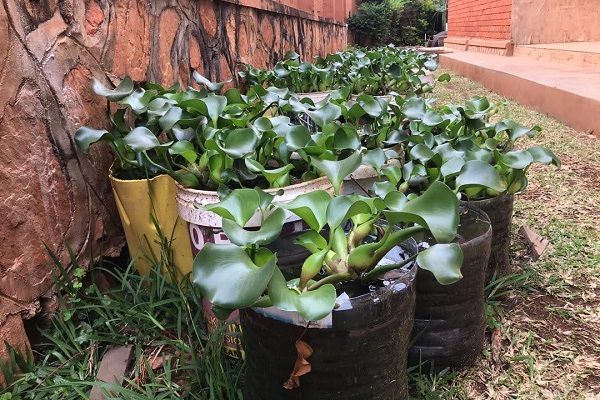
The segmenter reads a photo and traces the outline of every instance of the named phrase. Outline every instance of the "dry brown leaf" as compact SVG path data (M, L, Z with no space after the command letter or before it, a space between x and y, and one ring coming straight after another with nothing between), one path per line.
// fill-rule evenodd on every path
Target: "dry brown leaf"
M305 342L301 340L296 341L297 358L295 363L294 368L288 380L284 382L283 387L288 390L292 390L300 386L300 381L299 377L306 374L311 371L311 365L307 359L312 355L313 351L312 347Z
M500 328L496 328L492 333L492 337L491 338L492 342L491 345L492 355L492 359L495 363L499 363L500 361L500 354L502 346L502 337L503 339L502 331Z

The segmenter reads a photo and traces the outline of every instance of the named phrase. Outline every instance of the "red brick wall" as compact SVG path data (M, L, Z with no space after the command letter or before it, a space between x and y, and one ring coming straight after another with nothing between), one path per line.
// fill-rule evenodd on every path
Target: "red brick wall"
M448 11L448 36L484 39L491 39L504 40L511 39L511 22L512 0L449 0Z

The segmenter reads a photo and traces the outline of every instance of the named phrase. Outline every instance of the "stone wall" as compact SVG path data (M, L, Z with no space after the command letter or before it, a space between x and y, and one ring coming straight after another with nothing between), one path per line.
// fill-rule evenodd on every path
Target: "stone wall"
M353 3L348 1L287 0L283 2L268 0L4 0L0 6L0 183L0 201L2 221L0 227L0 326L14 314L35 314L40 296L47 295L52 283L52 267L44 247L44 243L64 261L68 260L67 243L77 256L84 260L91 254L117 255L124 244L107 177L111 159L106 149L94 148L90 156L80 154L74 146L72 133L81 125L106 126L106 102L94 95L90 87L92 76L114 85L126 74L139 81L145 80L189 85L193 69L215 80L234 77L239 63L250 62L259 66L270 66L287 51L293 49L307 59L344 48L348 39L344 20Z
M444 41L447 46L453 48L509 55L512 51L511 32L512 0L448 0L448 38Z

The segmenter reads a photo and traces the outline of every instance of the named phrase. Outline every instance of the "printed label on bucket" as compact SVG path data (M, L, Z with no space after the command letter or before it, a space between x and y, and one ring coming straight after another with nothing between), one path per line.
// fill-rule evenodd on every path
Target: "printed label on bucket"
M245 352L241 341L242 331L238 311L234 311L227 320L228 324L227 324L223 342L223 349L226 355L236 359L245 359ZM207 323L208 334L211 335L218 329L220 321L217 318L212 311L212 304L207 300L203 298L202 305L203 313Z

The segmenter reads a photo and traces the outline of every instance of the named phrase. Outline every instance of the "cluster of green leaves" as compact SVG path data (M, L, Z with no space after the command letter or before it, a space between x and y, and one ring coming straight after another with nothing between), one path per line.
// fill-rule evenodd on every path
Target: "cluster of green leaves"
M88 152L91 145L101 141L108 143L115 156L115 169L113 173L122 179L137 179L155 176L167 172L170 166L168 155L168 147L180 137L188 135L189 129L197 125L201 118L199 114L208 114L209 104L204 103L210 92L219 91L225 83L213 83L198 74L194 74L195 79L204 86L200 91L191 88L181 91L177 85L165 89L159 84L136 85L129 77L125 77L116 88L110 89L94 78L92 88L96 94L106 98L108 116L111 123L110 130L82 127L75 132L75 142L82 151ZM179 105L190 105L185 113Z
M272 70L264 70L256 68L247 63L246 70L239 73L240 77L244 79L249 85L262 85L266 83L279 88L287 88L296 93L303 93L330 90L336 85L335 79L336 77L330 65L320 63L314 64L300 60L300 55L293 51L289 51L285 56L283 60L278 61Z
M427 72L437 70L437 63L433 55L422 53L414 50L402 49L391 45L370 50L355 48L330 54L323 58L318 58L314 64L301 61L298 54L294 52L288 53L284 60L278 62L272 70L262 70L249 65L239 75L250 85L260 85L287 88L296 93L304 93L340 89L349 94L387 95L391 93L422 93L430 91L431 87L423 79ZM443 79L448 79L446 74Z
M137 87L127 77L117 88L110 90L94 81L94 91L119 105L111 116L111 131L83 127L76 132L75 139L81 149L87 151L92 143L107 141L116 155L117 177L138 178L166 173L186 187L213 190L222 185L230 189L242 187L278 188L326 175L338 191L345 176L340 175L352 161L352 154L362 153L361 162L372 167L388 179L375 187L379 190L394 187L421 193L434 182L441 181L469 199L516 193L525 189L527 169L535 162L560 165L559 161L550 150L537 146L524 150L513 150L517 139L535 134L539 127L527 128L512 121L491 122L497 108L484 98L474 98L462 105L435 106L434 102L414 95L386 97L363 94L348 100L348 90L334 90L329 97L316 103L307 98L301 99L286 88L253 86L245 95L233 88L220 95L223 83L214 84L196 73L195 79L204 86L201 90L172 88L166 89L154 84ZM378 60L395 51L387 46L384 50L367 52L353 51L330 54L328 63L340 58ZM291 123L289 115L306 115L315 123L315 131L311 132L304 126ZM418 68L434 68L436 64L426 65L433 60L422 59L402 73L410 80L410 72ZM341 70L350 63L339 62L337 68ZM389 159L400 160L394 165L387 165ZM391 75L395 68L388 66L386 75ZM353 80L353 73L345 73L346 79Z
M81 150L88 151L91 144L101 141L108 142L117 157L116 175L128 179L167 174L186 187L213 190L223 185L229 188L242 187L283 187L302 180L309 180L328 173L323 167L323 161L335 164L360 149L357 128L341 121L341 107L326 101L318 104L301 102L286 89L254 87L245 94L234 88L228 90L222 95L214 93L222 89L223 83L215 84L196 74L195 79L205 87L201 90L190 88L182 91L177 88L164 89L155 83L145 88L137 87L127 78L114 90L108 90L95 81L94 86L97 93L116 103L118 108L111 116L112 127L110 131L83 127L76 132L75 139ZM303 126L290 123L289 113L306 112L315 122L318 132L311 133ZM290 157L294 153L300 157Z
M413 46L424 45L426 35L434 35L436 26L440 31L444 28L440 26L440 15L437 11L440 5L431 0L369 0L361 3L357 11L348 18L348 28L353 32L356 42L364 46L378 46L390 43L401 46Z
M493 123L489 118L496 113L497 108L484 97L475 97L461 105L447 105L437 108L424 99L414 97L406 100L402 106L404 115L408 118L405 131L402 133L405 146L404 163L401 167L394 166L395 171L386 171L386 176L393 177L392 184L404 184L403 189L419 193L425 190L434 182L441 181L466 198L473 199L492 197L502 194L514 194L524 190L527 185L527 171L533 163L552 164L560 168L560 160L547 148L536 146L523 150L513 150L519 138L534 135L542 130L538 127L528 128L508 119Z
M203 295L211 301L216 315L224 319L235 309L257 306L273 306L285 311L296 311L307 321L322 319L333 310L337 296L335 283L347 281L360 281L367 283L387 272L407 265L415 259L420 267L431 271L441 284L451 284L461 278L462 252L458 244L454 243L458 224L458 200L453 192L441 182L437 182L422 194L408 197L398 191L388 192L384 198L353 195L332 196L325 191L320 190L300 195L290 202L276 202L274 197L258 189L238 189L231 192L218 203L204 208L223 217L223 229L232 244L207 244L199 253L194 261L193 280ZM303 220L310 229L296 238L296 242L306 248L311 254L303 263L299 276L287 281L285 277L294 271L282 271L278 266L277 254L265 247L279 238L288 212ZM421 232L429 232L436 240L436 244L398 264L381 263L382 259L396 246ZM257 216L261 219L260 229L251 231L244 228L250 219ZM347 171L340 172L342 180Z

